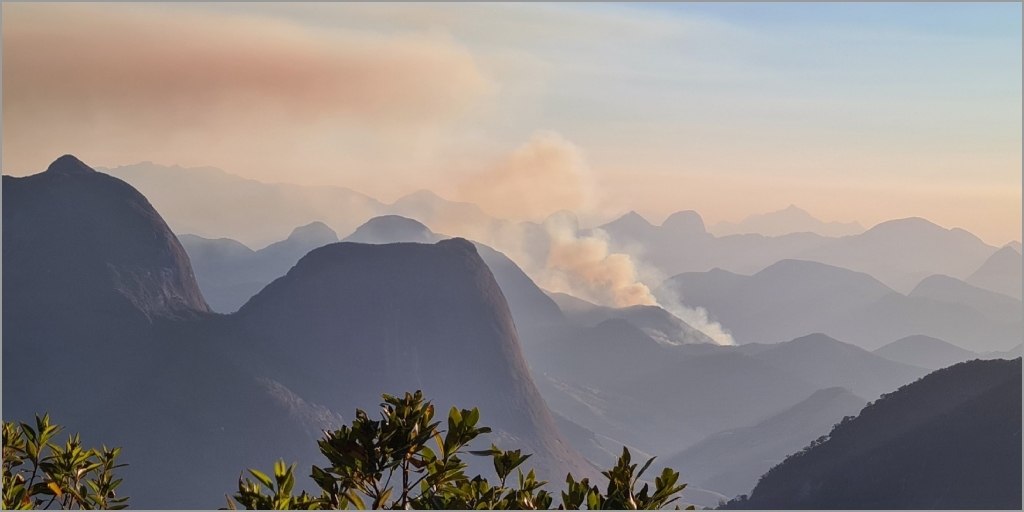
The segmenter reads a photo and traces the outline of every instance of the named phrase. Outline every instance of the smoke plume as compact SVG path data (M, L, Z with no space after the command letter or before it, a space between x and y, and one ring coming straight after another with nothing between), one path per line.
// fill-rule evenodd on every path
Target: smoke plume
M475 202L491 215L510 220L540 220L557 210L571 210L578 211L589 208L593 201L593 185L591 176L580 150L573 144L555 132L543 131L537 133L527 142L483 172L477 173L459 187L459 196L464 200Z

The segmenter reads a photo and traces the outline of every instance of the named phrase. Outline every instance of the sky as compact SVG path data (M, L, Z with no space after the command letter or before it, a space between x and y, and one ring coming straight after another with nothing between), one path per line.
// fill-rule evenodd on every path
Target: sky
M352 3L88 4L3 3L2 164L4 174L31 175L62 154L73 153L92 166L112 167L139 162L217 167L258 181L347 186L387 202L424 187L450 199L476 202L488 213L510 219L538 219L564 208L600 219L635 210L656 223L675 211L694 209L710 224L798 205L824 221L857 221L867 227L889 219L919 216L949 228L963 227L995 246L1021 238L1022 112L1021 4L875 4L664 4L356 4Z

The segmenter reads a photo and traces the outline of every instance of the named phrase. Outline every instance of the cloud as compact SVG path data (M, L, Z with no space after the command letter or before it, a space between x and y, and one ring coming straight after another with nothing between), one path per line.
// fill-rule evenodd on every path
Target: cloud
M66 151L66 146L124 136L159 153L170 144L167 137L186 132L202 132L191 140L205 140L212 145L225 138L242 137L272 153L296 137L290 130L325 123L341 123L373 130L406 130L434 126L469 112L494 89L467 50L442 33L370 33L353 30L322 31L268 18L234 15L197 14L161 6L53 4L4 4L3 9L3 109L4 165L24 159L9 159L9 151L19 156L44 147L47 159Z
M543 131L534 134L530 140L485 170L470 177L459 186L458 193L463 200L475 202L491 215L512 220L540 220L554 212L562 210L580 211L590 208L593 202L593 184L589 169L579 148L555 132Z

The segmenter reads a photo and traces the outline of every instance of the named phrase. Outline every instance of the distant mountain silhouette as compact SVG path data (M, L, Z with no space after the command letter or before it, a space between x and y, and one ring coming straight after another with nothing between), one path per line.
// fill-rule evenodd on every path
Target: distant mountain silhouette
M926 374L927 369L895 362L850 344L844 343L819 333L801 337L787 342L764 346L745 345L737 349L756 359L779 369L787 374L801 379L818 388L840 386L868 399L873 399L885 392L889 392Z
M940 275L935 275L922 280L907 296L912 297L919 297L966 305L987 316L999 322L1010 323L1020 322L1024 313L1021 300L974 286L958 279Z
M1022 296L1022 257L1019 251L1011 247L1004 247L990 256L981 266L966 278L966 282L975 286L1006 295L1021 300Z
M922 218L908 218L882 222L862 234L840 238L831 243L807 250L795 256L799 259L813 260L869 274L898 291L905 293L910 291L917 282L927 275L941 274L959 278L966 277L997 249L983 242L976 236L960 228L946 229Z
M1022 357L1022 344L1018 344L1017 346L1005 351L999 351L983 352L978 355L982 359L1012 359Z
M808 232L769 236L754 234L716 236L703 232L681 232L653 225L635 212L631 212L599 228L610 234L613 251L624 251L670 275L691 272L704 272L716 267L738 274L753 274L781 260L794 259L820 262L869 274L894 289L904 293L908 292L923 278L936 273L964 278L981 265L996 249L962 229L945 229L926 220L915 218L894 220L882 223L863 233L835 238Z
M1005 245L1016 250L1018 253L1022 253L1022 246L1020 241L1012 241Z
M411 243L375 245L342 242L321 247L307 254L284 276L271 283L239 310L237 316L244 328L244 349L271 357L284 385L335 410L375 407L380 393L423 388L443 411L453 405L484 407L483 423L496 428L499 444L520 446L535 456L529 461L545 475L596 474L562 436L529 373L506 300L494 277L471 242L453 238L432 245Z
M908 297L894 291L869 275L816 262L793 260L783 260L751 276L741 276L719 270L705 274L686 273L669 279L662 285L682 298L683 303L692 307L706 307L711 317L728 329L739 343L776 343L818 331L872 351L892 340L918 334L939 338L976 352L1004 350L1019 342L1022 330L1020 321L1003 321L992 319L1010 315L1004 301L992 300L992 296L957 292L957 301L937 300L917 295ZM976 309L995 303L997 308L984 314Z
M740 276L718 271L713 275L701 276L686 274L669 279L664 286L676 291L685 305L706 307L713 316L732 332L735 339L741 343L758 342L770 343L788 340L823 329L830 321L866 307L893 291L869 275L810 261L783 260L751 276Z
M681 479L707 489L711 489L730 497L751 491L762 474L785 458L831 430L833 426L847 416L856 415L868 402L844 388L834 387L817 391L800 403L752 426L718 432L678 454L655 461L659 467L670 467L681 472Z
M939 370L888 395L865 408L857 417L833 428L826 441L797 452L762 476L748 500L730 502L726 508L735 509L1021 509L1021 359L988 361L972 361Z
M344 187L310 186L265 183L231 174L212 167L190 168L157 165L150 162L99 170L128 182L142 192L167 219L174 232L180 234L189 233L208 238L226 237L240 241L250 247L261 247L284 238L296 227L320 220L339 233L349 233L368 219L384 213L385 205L377 200Z
M338 241L337 234L323 223L316 222L294 229L287 239L277 242L254 252L235 240L227 239L210 240L194 235L182 235L179 239L193 261L198 282L213 309L225 313L234 312L268 283L286 273L300 258L313 249Z
M979 358L977 353L959 347L939 339L921 335L916 335L902 338L873 351L873 353L894 361L927 369L935 370L966 361Z
M759 234L767 236L779 236L794 233L807 232L829 237L839 237L864 233L864 228L857 222L844 223L838 222L824 222L815 218L805 211L793 205L781 210L763 214L754 214L747 216L742 222L734 223L725 221L717 223L712 227L711 232L717 236L724 236L738 234Z

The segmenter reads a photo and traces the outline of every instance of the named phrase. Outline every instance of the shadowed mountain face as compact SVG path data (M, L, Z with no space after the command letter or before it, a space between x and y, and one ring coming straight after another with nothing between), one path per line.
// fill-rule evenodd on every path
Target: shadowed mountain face
M731 502L726 508L771 509L1021 509L1021 359L1012 360L972 361L939 370L869 405L855 418L834 428L825 442L796 453L763 475L748 500Z
M24 178L3 177L3 302L3 416L6 421L30 421L34 414L50 413L54 421L81 433L86 443L123 447L124 485L118 490L132 496L132 505L144 508L208 508L222 502L224 491L234 487L240 468L266 465L279 456L312 462L320 429L338 425L340 417L301 399L273 380L259 378L238 365L218 341L219 319L209 314L192 274L187 256L172 233L142 195L122 181L94 171L69 155L57 160L46 172ZM189 493L166 493L168 473Z
M1020 300L1022 296L1022 254L1012 247L1007 246L996 252L965 280L966 282L975 286L1006 295Z
M535 455L531 461L544 475L589 474L586 463L562 437L535 386L521 352L513 321L502 291L472 243L453 238L432 245L405 243L378 245L335 243L310 252L286 275L267 286L238 312L247 349L272 355L275 368L285 368L281 382L298 393L337 410L374 407L380 393L422 388L443 411L452 405L482 407L482 422L500 431L496 437L506 444L516 443Z
M719 432L676 455L657 461L660 466L673 468L681 472L681 479L699 486L731 497L750 492L761 475L788 455L799 450L817 438L826 434L846 416L856 415L867 403L864 399L843 388L834 387L820 390L798 404L752 426Z
M97 313L116 313L131 311L146 316L172 316L208 310L188 263L188 259L177 239L142 194L123 182L93 170L74 157L66 155L53 162L45 172L23 178L3 177L3 231L5 276L3 288L5 311L59 302L85 306Z

